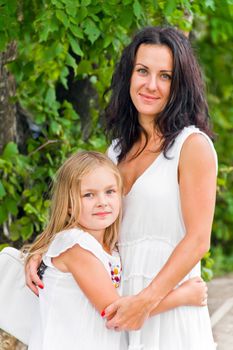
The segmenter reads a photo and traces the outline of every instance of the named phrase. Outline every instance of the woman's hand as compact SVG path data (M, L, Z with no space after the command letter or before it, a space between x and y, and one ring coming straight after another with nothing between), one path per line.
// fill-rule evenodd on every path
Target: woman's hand
M42 282L37 273L37 271L41 262L42 257L38 254L32 256L25 266L25 274L26 284L37 296L39 295L38 288L38 287L42 289L44 288L43 282Z
M108 321L106 323L107 328L114 329L118 331L127 330L137 330L141 328L146 320L149 316L150 312L150 307L147 300L141 292L140 294L133 296L123 297L119 299L110 305L105 309L105 317ZM114 316L111 318L112 314Z

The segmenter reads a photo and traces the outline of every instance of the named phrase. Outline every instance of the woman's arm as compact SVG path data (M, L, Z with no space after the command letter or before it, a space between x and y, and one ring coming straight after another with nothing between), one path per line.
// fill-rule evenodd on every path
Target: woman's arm
M107 317L111 314L117 311L116 315L107 323L108 328L129 329L127 330L139 329L152 312L164 298L184 277L200 260L209 248L210 244L210 236L215 204L216 184L216 166L213 152L208 142L204 136L199 134L192 134L186 141L183 146L180 157L179 168L179 181L181 205L186 232L185 236L176 247L166 263L147 288L135 296L123 298L108 307L105 311Z
M37 273L37 271L41 262L42 258L42 256L38 254L37 254L33 256L32 256L25 266L25 277L26 285L38 296L39 294L37 286L38 287L42 289L44 288L44 286L42 281L39 277Z
M57 257L52 259L54 265L60 270L64 272L71 272L79 286L87 297L97 310L101 313L106 307L120 298L116 288L114 286L109 275L106 270L102 262L90 252L83 248L78 245L76 245L70 249L69 249Z

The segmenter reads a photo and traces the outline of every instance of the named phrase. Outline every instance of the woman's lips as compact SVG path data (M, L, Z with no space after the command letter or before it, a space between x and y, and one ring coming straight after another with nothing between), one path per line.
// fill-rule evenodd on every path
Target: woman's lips
M139 95L143 100L150 101L154 101L159 99L159 97L149 95L145 94L139 93Z

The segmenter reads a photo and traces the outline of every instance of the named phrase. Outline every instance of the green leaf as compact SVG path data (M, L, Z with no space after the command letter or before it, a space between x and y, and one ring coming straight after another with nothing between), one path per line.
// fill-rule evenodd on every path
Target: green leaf
M68 34L69 42L74 53L78 54L77 55L82 57L84 54L80 47L77 39L76 39L72 36Z
M131 12L129 8L125 8L125 10L120 13L119 20L119 24L124 27L129 28L132 24L133 19L133 15L132 10Z
M67 81L67 77L69 73L69 71L67 67L65 66L64 66L60 74L60 79L63 85L67 90L68 88Z
M123 5L127 5L132 4L132 0L123 0Z
M68 28L69 24L69 20L65 12L66 11L60 10L56 10L56 17L64 24L65 28Z
M3 158L6 159L10 159L16 155L18 154L18 148L16 144L12 142L9 142L6 146L3 152Z
M48 40L49 34L50 33L54 33L54 32L59 30L60 24L56 17L53 17L52 19L48 21L44 21L42 25L39 27L38 32L40 42L45 42Z
M78 65L77 67L76 60L68 53L67 52L66 61L66 65L70 66L70 68L71 66L74 70L76 76L76 72Z
M83 20L87 17L88 13L88 11L86 7L83 6L79 8L76 16L75 21L74 23L77 24L81 24Z
M78 10L78 6L76 4L72 3L73 4L66 4L66 11L68 15L74 17L75 19Z
M91 64L89 60L82 60L79 64L77 70L77 74L90 74L92 72L92 68Z
M177 4L177 0L167 0L165 6L164 11L165 15L169 16L170 15L173 13L176 8Z
M141 5L138 0L135 0L133 6L133 11L135 15L138 18L136 19L140 19L143 15L143 10Z
M21 228L21 237L24 239L22 240L26 240L30 238L33 232L33 225L34 224L30 223L26 225Z
M18 221L11 223L9 230L10 232L10 237L12 241L16 241L20 238L21 226Z
M77 37L78 38L82 39L84 38L83 34L82 29L77 26L77 25L72 24L71 23L69 27L73 35Z
M5 206L4 205L0 205L0 224L2 224L7 220L8 216L8 214Z
M4 243L0 244L0 250L1 252L4 248L9 247L9 244L7 243Z
M50 122L50 129L52 133L52 134L59 135L61 131L61 125L55 121L54 120Z
M4 186L1 181L0 179L0 199L3 198L6 194L6 192Z
M88 18L84 23L84 31L86 35L87 35L89 40L90 40L92 44L97 40L101 33L97 26L96 25L92 20Z
M55 100L56 100L55 88L54 87L50 87L47 91L45 98L45 103L49 105L50 106L52 106L53 105Z
M91 4L91 0L82 0L81 2L81 6L87 6Z
M17 205L18 204L14 199L10 198L6 198L5 200L5 204L8 212L13 213L11 214L16 215L18 214L18 210Z
M0 52L5 50L7 42L7 38L5 32L2 32L1 30L0 35Z
M106 48L112 43L113 39L112 35L107 35L104 37L103 48Z
M214 12L215 8L215 1L213 0L205 0L205 2L204 3L206 8L208 8L208 7L212 9Z

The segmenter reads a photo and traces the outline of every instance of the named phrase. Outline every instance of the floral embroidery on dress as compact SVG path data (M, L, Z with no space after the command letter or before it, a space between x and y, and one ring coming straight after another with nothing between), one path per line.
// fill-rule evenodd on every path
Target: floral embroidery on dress
M111 277L113 284L116 287L114 288L118 288L120 284L121 278L122 268L120 264L113 264L109 262L109 264L111 272Z

